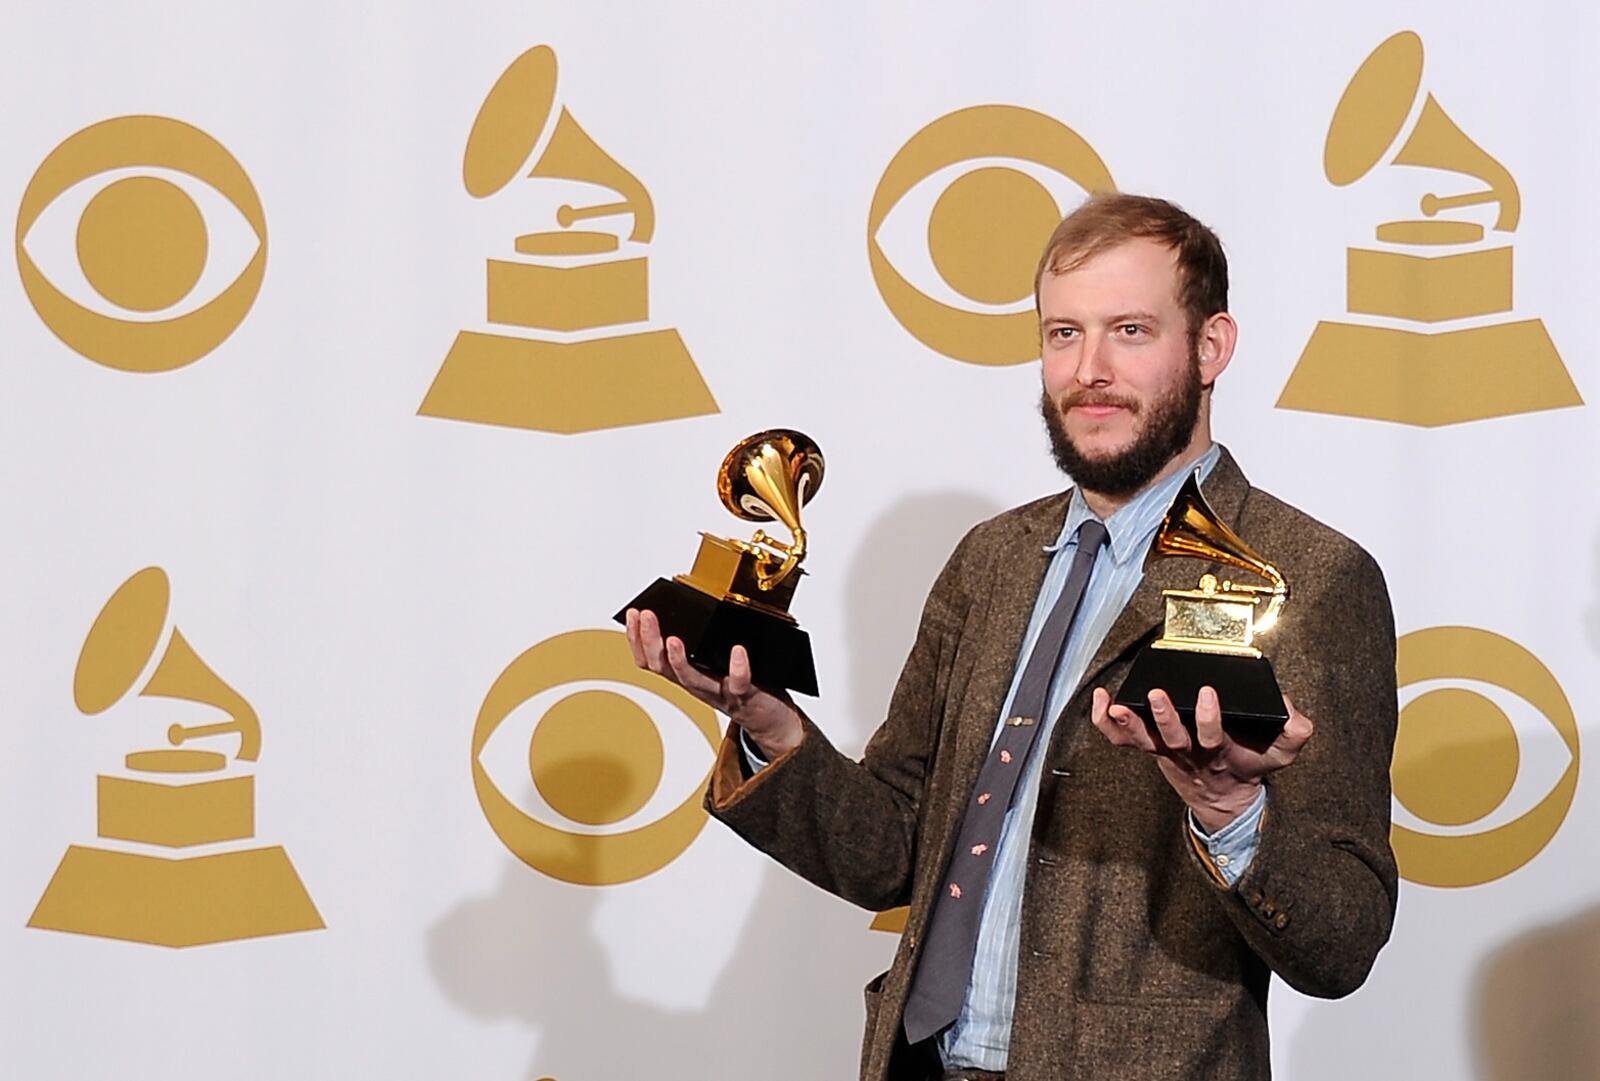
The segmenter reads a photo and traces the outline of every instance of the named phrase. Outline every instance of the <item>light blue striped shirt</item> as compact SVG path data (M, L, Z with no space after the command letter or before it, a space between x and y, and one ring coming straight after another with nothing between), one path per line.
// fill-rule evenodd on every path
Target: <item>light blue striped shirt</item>
M1198 468L1204 480L1221 455L1215 444L1191 467L1138 494L1104 523L1110 538L1098 555L1049 690L1043 723L1020 780L997 846L993 876L985 896L971 982L959 1018L938 1039L946 1067L1006 1070L1021 933L1021 911L1029 845L1045 754L1055 722L1081 681L1090 661L1142 579L1145 555L1166 511L1188 475ZM1074 493L1059 537L1045 549L1053 554L1024 639L1016 673L997 721L996 734L1010 710L1024 664L1066 582L1076 547L1076 530L1092 514L1078 491ZM1254 853L1257 825L1264 802L1263 793L1246 813L1210 838L1196 828L1230 885L1242 874Z

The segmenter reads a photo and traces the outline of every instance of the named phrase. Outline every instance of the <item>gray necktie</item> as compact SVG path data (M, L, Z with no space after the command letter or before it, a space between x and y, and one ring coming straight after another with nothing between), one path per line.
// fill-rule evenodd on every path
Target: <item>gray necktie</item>
M1104 524L1092 518L1079 524L1077 546L1066 582L1035 643L1013 697L1010 712L982 768L962 821L957 845L932 909L919 964L912 980L904 1016L905 1035L914 1043L933 1035L957 1020L970 981L981 915L1001 830L1023 769L1038 734L1050 685L1099 549L1108 538Z

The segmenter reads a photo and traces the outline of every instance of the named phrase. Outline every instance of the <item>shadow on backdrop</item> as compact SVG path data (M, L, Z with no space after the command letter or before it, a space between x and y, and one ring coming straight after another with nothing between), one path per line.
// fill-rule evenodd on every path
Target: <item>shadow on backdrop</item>
M916 494L897 501L868 527L847 576L846 622L849 653L849 715L863 743L885 715L896 680L910 650L926 596L958 541L975 525L1004 509L991 498L970 491ZM828 731L827 705L823 707L822 727Z
M1562 922L1521 935L1497 949L1481 964L1474 990L1473 1030L1477 1033L1477 1053L1482 1081L1587 1081L1600 1076L1600 907L1594 907Z
M774 869L765 869L732 959L716 978L704 1009L669 1009L617 989L596 925L601 891L555 881L515 861L508 865L494 894L464 901L430 928L427 943L430 968L443 993L457 1008L486 1021L513 1020L528 1029L537 1046L521 1079L605 1081L647 1076L657 1081L698 1081L708 1076L759 1076L777 1081L815 1081L820 1066L828 1076L854 1076L864 1015L859 987L883 965L864 927L870 916ZM709 944L729 933L716 882L707 881L698 894L679 903L701 907L693 925ZM797 1053L809 1037L839 1043ZM664 997L670 997L671 972L659 974Z

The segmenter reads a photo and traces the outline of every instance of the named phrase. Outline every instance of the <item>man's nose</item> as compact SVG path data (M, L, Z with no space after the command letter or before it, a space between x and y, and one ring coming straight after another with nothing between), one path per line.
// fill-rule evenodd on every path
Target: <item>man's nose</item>
M1107 343L1103 335L1090 333L1085 335L1075 374L1075 380L1079 385L1087 387L1103 386L1111 382L1111 371L1107 354Z

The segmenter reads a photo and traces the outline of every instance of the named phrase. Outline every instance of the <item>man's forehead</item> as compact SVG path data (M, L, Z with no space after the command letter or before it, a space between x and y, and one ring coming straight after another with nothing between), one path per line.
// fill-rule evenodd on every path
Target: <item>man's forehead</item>
M1177 251L1152 238L1132 238L1095 252L1070 269L1058 273L1046 269L1040 283L1041 315L1066 314L1066 310L1081 308L1119 308L1149 310L1159 307L1179 308Z

